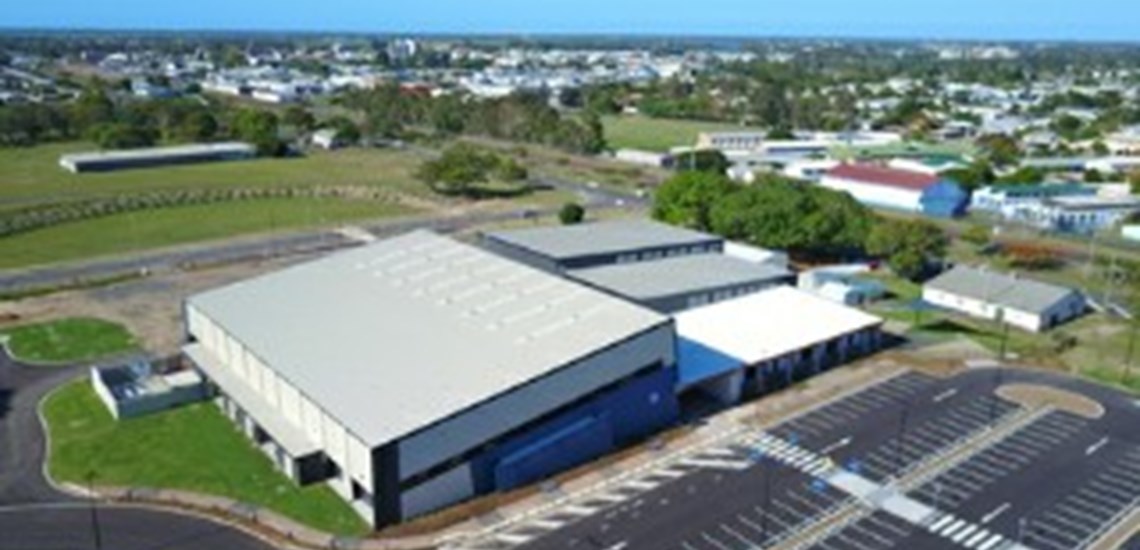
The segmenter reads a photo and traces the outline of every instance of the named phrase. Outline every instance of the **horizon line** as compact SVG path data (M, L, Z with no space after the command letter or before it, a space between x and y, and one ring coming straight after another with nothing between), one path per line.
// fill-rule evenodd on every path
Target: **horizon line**
M930 43L1015 44L1021 45L1044 44L1075 44L1105 46L1140 46L1140 39L1054 38L998 38L935 36L893 36L805 34L739 34L646 32L632 31L613 32L605 31L496 31L483 30L467 32L422 30L418 31L326 29L219 28L129 27L92 26L88 27L12 26L0 23L0 34L39 33L78 33L169 34L262 35L367 36L410 38L430 38L513 39L538 40L546 38L563 39L576 39L642 40L663 39L679 41L730 40L763 42L782 41L838 41L843 42Z

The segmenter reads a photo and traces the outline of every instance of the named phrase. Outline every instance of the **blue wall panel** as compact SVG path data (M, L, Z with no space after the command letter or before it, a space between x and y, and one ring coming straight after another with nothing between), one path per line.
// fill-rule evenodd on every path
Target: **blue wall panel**
M496 489L506 490L522 486L549 476L553 472L561 471L583 463L608 451L614 447L614 441L610 423L607 418L590 417L582 419L504 458L496 465L494 475Z
M944 180L924 190L920 200L922 211L926 215L945 218L955 217L964 213L969 198L968 194L959 187L957 183L949 180Z
M548 420L489 448L471 460L476 491L480 493L508 489L549 476L602 455L617 447L647 436L676 422L679 408L674 392L676 374L674 368L663 368L630 380Z

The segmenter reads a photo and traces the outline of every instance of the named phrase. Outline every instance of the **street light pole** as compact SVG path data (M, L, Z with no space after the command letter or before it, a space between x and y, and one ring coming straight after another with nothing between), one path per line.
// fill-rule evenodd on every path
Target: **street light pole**
M103 550L101 528L99 520L97 505L97 497L94 488L95 471L88 471L87 476L88 487L90 502L90 511L93 533L94 550Z

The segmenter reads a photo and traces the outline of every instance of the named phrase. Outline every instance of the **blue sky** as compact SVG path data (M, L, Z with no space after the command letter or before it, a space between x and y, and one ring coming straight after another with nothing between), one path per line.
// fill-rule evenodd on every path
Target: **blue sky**
M1063 40L1140 41L1140 0L546 0L6 0L0 27L195 29L256 29L378 32L678 34L688 35L889 37L894 38L1054 39Z

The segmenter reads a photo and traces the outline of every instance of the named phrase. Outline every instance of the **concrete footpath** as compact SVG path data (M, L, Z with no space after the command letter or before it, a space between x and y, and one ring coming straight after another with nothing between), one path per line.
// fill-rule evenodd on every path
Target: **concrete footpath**
M772 425L905 371L903 367L888 357L880 356L821 375L792 389L724 412L704 420L697 429L677 431L669 437L603 460L558 483L545 483L542 491L440 528L428 527L440 521L429 517L400 527L401 536L386 536L382 533L366 538L341 537L309 528L270 510L225 498L173 490L145 488L93 487L96 497L107 505L154 507L208 517L245 530L282 547L373 550L408 550L434 548L452 542L476 538L523 520L544 509L598 490L679 455L701 448L750 428ZM64 484L57 486L62 490L81 497L92 496L86 488Z

